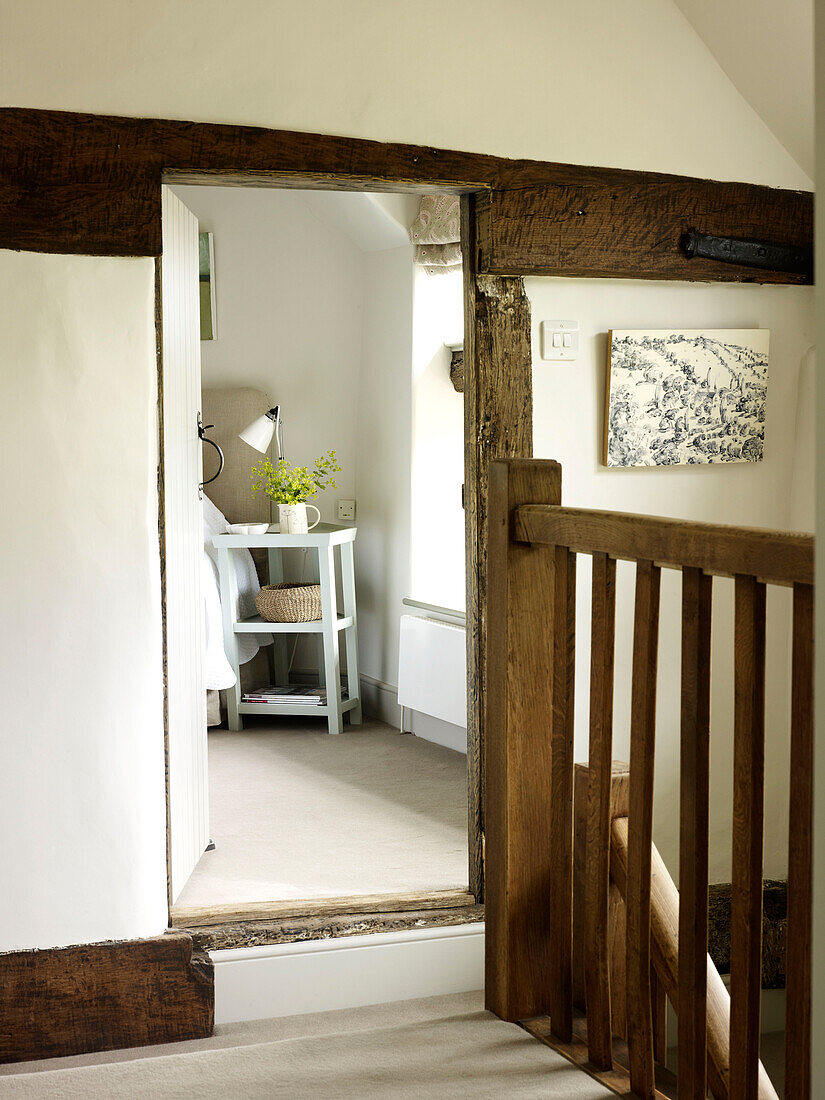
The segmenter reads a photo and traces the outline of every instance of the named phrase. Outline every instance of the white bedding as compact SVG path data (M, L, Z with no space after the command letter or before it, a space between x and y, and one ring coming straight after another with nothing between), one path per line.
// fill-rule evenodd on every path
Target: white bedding
M227 533L227 519L207 496L203 497L204 530L204 555L202 563L202 582L204 595L206 640L205 651L205 673L207 689L215 690L232 687L237 680L225 653L223 643L223 630L217 560L217 552L212 542L213 535ZM260 587L252 556L248 550L235 551L231 555L235 568L237 596L236 620L256 614L255 599ZM240 664L244 664L254 657L260 646L272 643L271 635L236 634Z

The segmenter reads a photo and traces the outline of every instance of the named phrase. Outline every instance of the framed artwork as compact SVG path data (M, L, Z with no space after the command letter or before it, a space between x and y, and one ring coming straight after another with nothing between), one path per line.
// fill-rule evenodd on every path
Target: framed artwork
M214 253L213 234L209 232L199 232L199 284L200 306L200 340L211 340L216 338L216 301L214 271Z
M761 461L764 447L770 332L762 329L688 330L665 329L661 330L612 330L608 335L603 463L609 467L631 467Z

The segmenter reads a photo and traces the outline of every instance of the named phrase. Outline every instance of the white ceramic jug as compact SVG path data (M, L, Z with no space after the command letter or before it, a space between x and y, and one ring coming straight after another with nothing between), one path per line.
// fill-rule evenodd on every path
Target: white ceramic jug
M278 504L278 513L280 533L285 534L306 534L320 522L320 510L313 505L304 503L295 504ZM308 525L307 508L311 508L317 513L317 518L310 526Z

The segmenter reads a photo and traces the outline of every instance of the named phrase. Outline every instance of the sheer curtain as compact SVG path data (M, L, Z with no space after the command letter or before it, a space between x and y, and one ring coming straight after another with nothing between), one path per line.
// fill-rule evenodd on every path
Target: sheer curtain
M438 195L434 196L422 196L419 212L410 229L410 240L415 246L415 262L432 275L459 269L462 262L460 246L460 200L458 196Z

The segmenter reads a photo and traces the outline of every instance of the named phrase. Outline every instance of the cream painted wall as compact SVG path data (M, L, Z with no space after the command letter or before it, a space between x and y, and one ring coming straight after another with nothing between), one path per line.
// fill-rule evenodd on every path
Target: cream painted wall
M781 7L781 34L777 34L777 3L770 0L675 0L678 5L736 86L807 173L813 175L814 112L813 107L813 0L783 0Z
M804 406L798 402L800 375L809 383L813 334L813 291L809 288L653 283L604 280L527 279L533 319L534 441L536 456L558 459L563 466L563 500L567 505L654 514L728 524L788 528L813 523L804 488L812 478L815 444ZM658 328L670 325L694 328L769 328L771 339L765 458L761 463L610 471L601 466L607 331L611 328ZM679 724L679 660L680 587L677 574L663 570L656 775L656 840L671 871L678 871L678 824ZM765 870L767 876L784 877L787 857L788 689L787 639L789 606L785 591L771 590L769 603ZM729 881L732 777L732 582L714 581L714 628L713 639L711 881ZM629 691L632 644L633 569L621 562L618 573L614 758L628 760ZM587 760L589 649L589 560L582 556L579 567L578 602L576 757ZM581 322L581 354L573 364L540 359L540 321L560 317Z
M165 0L80 0L62 7L49 0L1 0L0 98L11 105L252 124L456 148L496 154L751 180L779 186L807 186L808 178L735 89L672 0L590 0L549 4L544 0L450 0L400 4L377 0L310 0L298 5L268 0L246 0L241 10L220 0L200 0L195 11L190 4Z
M153 261L48 256L0 250L0 441L0 498L3 502L3 551L0 557L0 694L3 700L0 742L0 882L0 951L157 935L166 927L166 852L159 555L157 516L157 431Z
M323 450L337 449L342 472L336 476L338 488L325 490L314 501L326 521L336 521L336 498L355 496L358 393L363 317L363 254L344 234L335 232L314 215L299 192L275 189L176 186L173 190L198 218L201 230L214 232L217 339L201 342L203 387L253 386L267 393L273 403L281 404L286 457L295 465L311 464ZM249 449L250 471L258 455Z

